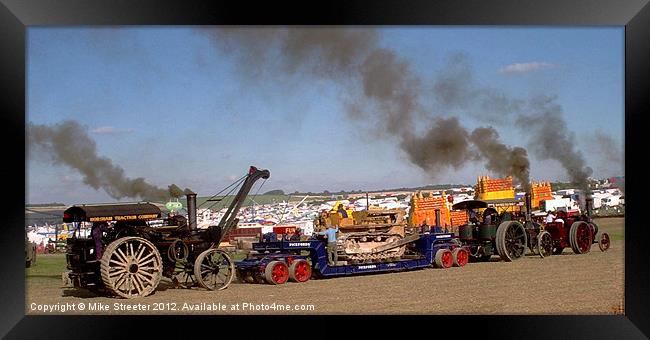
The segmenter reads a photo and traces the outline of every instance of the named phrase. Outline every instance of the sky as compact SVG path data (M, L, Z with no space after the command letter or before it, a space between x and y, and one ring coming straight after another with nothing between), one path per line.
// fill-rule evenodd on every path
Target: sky
M498 146L504 160L516 148L525 149L527 178L534 181L568 181L585 174L597 178L624 175L624 27L484 27L389 26L316 28L254 27L227 29L220 27L29 27L27 36L26 203L60 202L67 204L137 200L143 198L122 187L116 189L104 177L127 181L141 177L147 186L165 189L172 183L204 196L213 195L246 173L250 165L271 170L271 176L259 192L280 189L286 192L365 190L453 183L474 185L479 174L496 177L518 167L505 166L487 146ZM58 154L52 136L64 126L75 126L78 136L67 133L90 157L63 146ZM492 127L497 144L472 139L477 128ZM108 172L95 171L102 166L112 169Z

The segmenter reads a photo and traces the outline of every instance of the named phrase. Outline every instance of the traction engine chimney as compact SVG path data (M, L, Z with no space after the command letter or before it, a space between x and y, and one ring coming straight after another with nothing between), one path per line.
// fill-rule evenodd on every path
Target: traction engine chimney
M193 192L189 191L190 192L186 192L187 201L188 219L188 227L190 231L196 230L197 228L197 219L196 202L196 198L197 194Z
M525 218L527 222L529 222L533 219L531 219L532 206L531 195L528 191L525 195L525 201L526 211Z

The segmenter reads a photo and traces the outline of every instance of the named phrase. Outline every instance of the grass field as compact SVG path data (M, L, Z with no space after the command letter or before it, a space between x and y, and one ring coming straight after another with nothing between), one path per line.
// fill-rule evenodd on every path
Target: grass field
M66 261L65 254L59 253L54 254L37 254L36 261L30 268L26 268L26 278L29 280L56 280L61 281L61 275L66 269Z

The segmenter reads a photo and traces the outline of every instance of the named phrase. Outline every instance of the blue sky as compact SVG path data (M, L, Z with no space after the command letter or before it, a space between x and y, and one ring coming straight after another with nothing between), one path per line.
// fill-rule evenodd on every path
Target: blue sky
M474 183L477 175L490 175L481 162L469 162L461 169L442 169L433 176L410 163L394 138L378 132L375 121L350 119L345 112L346 97L353 96L349 82L297 73L280 76L276 70L263 70L273 64L247 65L238 59L239 54L215 47L214 41L190 27L70 28L32 27L28 29L27 70L27 123L52 126L70 119L82 124L97 145L97 152L122 168L128 178L144 177L150 184L165 187L173 182L182 188L188 187L202 195L212 195L244 174L250 164L271 170L271 177L262 190L309 191L367 190L438 183ZM577 28L455 27L377 27L378 47L392 50L422 83L420 99L427 114L458 116L463 126L470 129L491 123L464 112L436 108L431 81L446 70L450 56L461 53L471 67L473 85L496 90L510 98L523 100L540 95L555 96L578 148L597 178L623 174L624 104L624 27ZM83 176L69 166L54 164L30 151L27 163L27 199L28 203L56 202L70 203L114 201L108 194L83 184ZM568 176L555 160L541 160L530 153L532 180L568 180ZM494 125L507 146L526 146L526 132L513 128L513 121ZM614 163L600 152L594 134L608 135L620 152L620 160ZM262 67L263 74L253 77L242 74Z

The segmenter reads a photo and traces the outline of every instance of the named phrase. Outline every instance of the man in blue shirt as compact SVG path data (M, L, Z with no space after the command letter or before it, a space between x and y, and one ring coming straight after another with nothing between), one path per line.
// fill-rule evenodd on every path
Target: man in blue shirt
M327 242L327 247L328 261L329 265L335 265L338 259L336 245L336 234L339 230L338 226L336 227L330 227L322 232L317 232L317 235L326 235L328 243Z

